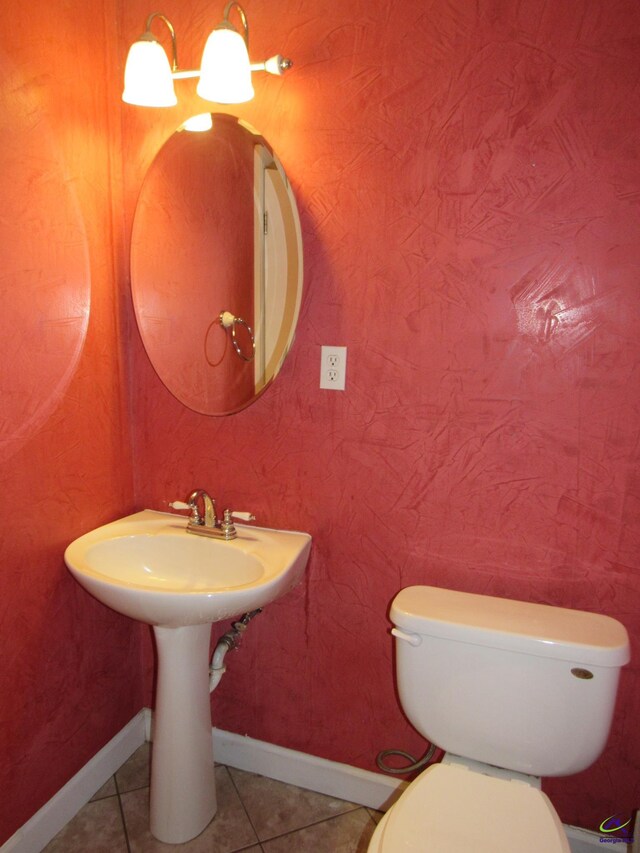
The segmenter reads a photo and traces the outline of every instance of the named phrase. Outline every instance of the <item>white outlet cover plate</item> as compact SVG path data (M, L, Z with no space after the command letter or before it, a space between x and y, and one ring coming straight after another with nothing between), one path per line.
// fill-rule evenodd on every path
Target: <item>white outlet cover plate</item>
M345 390L346 378L347 348L343 346L321 346L321 362L320 385L320 389L337 390Z

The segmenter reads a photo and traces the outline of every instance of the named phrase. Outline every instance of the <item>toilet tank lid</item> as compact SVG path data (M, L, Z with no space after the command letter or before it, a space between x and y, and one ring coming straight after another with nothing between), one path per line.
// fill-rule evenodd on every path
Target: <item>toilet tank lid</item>
M601 614L450 590L427 586L412 586L401 590L392 602L390 618L397 627L413 633L504 649L522 653L565 660L594 666L619 667L627 663L630 658L628 634L623 625L615 619Z

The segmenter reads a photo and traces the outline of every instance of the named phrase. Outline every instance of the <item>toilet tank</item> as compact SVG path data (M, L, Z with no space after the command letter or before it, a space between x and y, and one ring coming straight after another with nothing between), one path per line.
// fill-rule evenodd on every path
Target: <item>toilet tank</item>
M393 600L390 615L394 626L398 687L401 703L409 720L426 739L449 752L485 763L537 776L561 776L576 773L591 765L604 749L612 719L620 670L629 660L629 640L625 628L615 619L598 614L423 586L405 587Z

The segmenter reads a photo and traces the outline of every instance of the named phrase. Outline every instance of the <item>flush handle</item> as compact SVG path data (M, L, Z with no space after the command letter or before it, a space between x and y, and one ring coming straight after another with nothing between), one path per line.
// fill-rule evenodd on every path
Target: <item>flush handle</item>
M394 627L391 631L391 634L398 639L402 640L408 643L413 646L419 646L422 642L422 636L415 634L411 634Z

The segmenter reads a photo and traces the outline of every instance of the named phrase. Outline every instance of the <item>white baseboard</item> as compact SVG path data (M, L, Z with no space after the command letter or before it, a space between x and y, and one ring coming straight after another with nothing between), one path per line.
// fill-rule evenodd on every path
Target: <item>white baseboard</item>
M139 713L108 743L25 824L0 847L0 853L35 853L42 850L110 778L145 740L145 710Z
M143 716L145 736L145 742L152 742L153 738L153 713L152 708L146 707L140 712Z
M386 809L397 799L406 787L406 782L376 773L275 745L248 737L235 734L214 728L214 756L217 763L224 764L328 795L377 809Z

